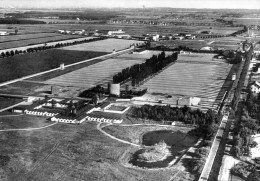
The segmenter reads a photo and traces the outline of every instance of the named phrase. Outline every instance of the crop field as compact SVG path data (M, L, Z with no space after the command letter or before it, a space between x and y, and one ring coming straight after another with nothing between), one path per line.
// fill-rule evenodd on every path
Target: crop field
M137 63L141 63L144 61L140 60L113 59L109 59L104 61L78 70L46 81L45 83L50 84L69 86L81 87L85 87L89 88L94 86L98 84L104 84L111 81L114 74L120 71L125 68Z
M0 82L2 82L20 78L24 76L33 74L59 67L60 63L65 63L65 65L73 63L92 58L106 54L107 53L101 52L78 51L73 51L58 49L50 49L52 50L40 51L42 52L32 53L22 54L7 58L1 59L0 64Z
M202 98L204 100L201 106L214 108L214 103L217 98L221 97L219 94L223 96L225 91L221 89L230 70L231 66L223 62L212 61L214 54L190 54L184 55L179 55L177 62L173 65L168 68L145 83L140 87L144 88L148 88L148 92L155 93L161 93L173 95L178 95L198 97Z
M83 36L75 35L64 35L52 33L53 34L30 34L34 36L31 37L30 35L21 35L5 36L2 40L2 37L0 37L0 49L7 49L11 48L20 47L37 44L47 43L49 42L66 40L70 39L74 39L82 37ZM20 37L15 37L18 36Z
M109 180L118 181L126 180L131 181L148 181L169 180L178 170L173 168L171 169L148 171L150 170L128 168L121 165L119 161L120 157L127 151L135 148L119 142L104 135L96 129L96 123L84 123L80 126L64 124L57 124L47 128L31 131L23 131L1 132L1 146L0 150L1 154L1 171L0 173L1 179L14 180L37 180L41 181L46 180L78 180L107 181ZM42 118L24 116L26 117L13 117L11 122L4 118L0 118L2 124L2 128L15 128L38 127L50 124Z
M152 51L142 54L127 54L121 55L115 58L106 60L102 62L74 71L52 79L47 80L45 83L50 84L59 85L70 86L81 87L85 87L89 88L98 84L105 84L112 81L112 78L115 73L119 72L123 69L137 63L141 63L145 61L145 59L150 58L153 54L157 55L162 51ZM166 55L168 54L166 51Z
M15 35L1 36L0 39L0 43L7 42L22 40L30 39L34 39L46 37L46 38L49 37L62 36L62 34L54 33L35 33L31 34L19 34Z
M114 48L117 52L117 50L120 50L131 47L130 46L130 45L138 43L139 44L144 43L141 41L132 40L116 39L107 39L99 41L82 44L77 45L61 48L64 50L84 51L90 51L107 52L113 52Z
M184 46L195 49L201 49L203 47L207 46L208 41L206 40L168 40L170 41L159 42L159 44L162 44L169 47L170 48L176 48L180 46Z
M52 32L56 31L59 29L79 30L86 29L87 32L88 31L92 32L96 30L113 30L122 29L127 33L131 35L137 35L141 36L145 33L152 34L158 33L163 35L181 33L185 32L188 33L194 33L198 31L205 30L205 26L159 26L153 25L131 24L69 24L71 25L65 24L42 24L38 25L15 25L19 30L19 32L23 33L27 33ZM223 33L226 32L231 33L236 31L242 28L232 27L214 27L214 26L210 28L212 29L207 29L215 32ZM0 25L0 29L4 29L8 27L5 25ZM15 30L10 30L13 31Z

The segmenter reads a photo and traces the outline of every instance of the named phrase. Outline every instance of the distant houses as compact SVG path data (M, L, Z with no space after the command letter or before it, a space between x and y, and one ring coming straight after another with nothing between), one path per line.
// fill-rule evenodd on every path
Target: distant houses
M130 35L125 33L122 29L118 29L120 30L97 30L94 32L94 36L104 36L118 38L123 39L127 39L131 37Z
M65 30L61 29L56 31L61 34L65 34L80 35L89 35L84 31L86 30L75 30L77 31Z
M250 86L250 88L253 93L257 93L257 95L260 91L260 83L258 81L254 81Z

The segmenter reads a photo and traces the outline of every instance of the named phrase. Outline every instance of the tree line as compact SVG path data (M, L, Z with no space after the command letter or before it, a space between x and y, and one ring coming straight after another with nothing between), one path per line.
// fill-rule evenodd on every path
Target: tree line
M175 62L177 60L178 56L177 52L173 53L173 54L166 57L165 54L165 52L163 52L158 55L159 56L154 55L149 59L147 59L144 63L140 64L136 64L130 67L128 67L124 69L120 72L114 75L113 78L113 82L116 83L121 83L128 80L132 80L132 85L135 86L140 84L140 83L151 75L157 72L158 72L171 63Z
M193 111L190 107L186 106L179 108L178 107L164 106L155 105L155 106L148 105L144 105L144 106L134 108L132 112L133 116L138 118L149 119L154 120L161 123L168 122L172 122L177 121L182 122L185 124L190 124L196 126L196 129L193 129L190 133L194 135L208 139L212 138L218 127L217 125L220 121L222 119L222 115L217 113L210 109L205 113L198 109Z
M3 58L12 56L20 54L31 53L54 48L59 48L67 46L75 45L77 44L86 43L90 42L97 41L105 39L104 37L98 37L100 38L90 39L87 40L87 39L79 41L70 42L64 43L58 43L54 45L49 45L48 47L46 43L44 46L33 47L29 48L26 50L14 50L3 52L2 52L0 56Z
M5 19L0 19L0 24L45 24L47 23L43 21L33 20L24 19L10 18L3 18Z

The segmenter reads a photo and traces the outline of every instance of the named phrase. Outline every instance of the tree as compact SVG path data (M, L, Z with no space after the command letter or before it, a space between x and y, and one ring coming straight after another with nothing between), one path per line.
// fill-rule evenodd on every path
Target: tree
M15 28L15 35L19 34L18 33L18 28Z
M255 170L249 174L246 180L247 181L259 181L260 179L260 173Z
M97 105L99 100L99 98L97 94L96 94L92 97L92 101L94 105Z
M10 51L11 56L15 56L13 55L15 54L13 50Z
M10 56L10 52L8 50L6 53L6 57L9 57Z
M1 56L4 58L6 54L3 52L2 51Z

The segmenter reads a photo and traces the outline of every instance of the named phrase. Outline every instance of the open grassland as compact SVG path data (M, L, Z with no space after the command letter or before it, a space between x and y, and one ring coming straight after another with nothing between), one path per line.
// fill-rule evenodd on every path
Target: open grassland
M74 39L82 37L83 36L75 35L64 35L52 33L38 33L40 34L35 34L17 35L1 36L0 39L0 49L7 49L19 47L22 47L30 45L40 44L52 42L57 41L67 40L70 39Z
M13 105L19 103L23 101L22 99L18 99L4 98L0 97L0 109L2 109Z
M2 166L0 174L2 179L13 180L37 180L41 181L46 180L62 180L66 181L77 180L106 181L120 181L124 180L131 181L149 181L168 180L178 171L177 169L153 170L153 171L128 168L121 165L118 160L126 150L134 148L107 137L100 132L96 130L96 123L86 123L80 126L64 124L57 124L51 127L39 130L31 131L1 132L1 145L0 152L2 157L7 159L1 161ZM31 123L26 118L21 120L20 124L27 125Z
M116 39L104 39L106 40L102 40L94 42L87 43L71 46L65 47L61 49L65 50L88 51L109 52L113 52L113 50L120 50L131 47L130 46L130 45L135 44L140 44L144 42L140 41L132 40Z
M58 49L50 49L52 50L43 51L35 53L25 54L15 56L6 58L1 60L0 63L0 82L11 80L36 73L48 70L59 67L60 63L65 63L65 65L77 62L95 57L106 54L102 52L77 51L73 51Z
M58 30L58 29L79 30L86 29L86 31L105 30L111 30L122 29L127 33L131 35L139 35L139 36L147 33L150 34L154 34L158 33L163 35L181 33L185 32L186 33L193 33L204 30L206 29L214 32L214 31L222 33L226 32L231 33L240 29L242 28L234 27L217 27L205 28L205 26L159 26L153 25L131 24L42 24L40 25L14 25L20 30L18 31L24 34L25 33L54 32ZM0 25L0 29L4 29L8 27L7 25Z
M164 130L181 131L186 133L191 130L191 128L179 127L167 127L149 126L136 126L129 124L131 125L126 126L116 125L107 126L103 128L102 129L108 133L118 138L137 144L142 144L142 142L141 138L143 134L152 131Z
M219 62L219 60L212 60L214 54L184 54L179 56L177 62L173 65L168 68L145 83L140 87L144 88L148 88L148 92L155 93L161 93L173 95L178 95L199 97L206 101L205 103L203 102L201 106L205 106L209 108L214 108L213 105L216 99L221 99L225 92L225 89L222 88L229 73L231 66L223 62ZM230 85L225 85L227 89ZM219 95L221 89L221 96Z
M34 128L47 126L51 124L51 122L47 121L45 118L41 117L31 116L25 115L13 114L9 112L4 112L4 114L1 114L0 119L1 124L0 129L0 130L17 129Z
M239 18L235 18L233 19L235 24L252 25L260 25L260 18L255 18L245 17L241 17Z
M112 59L112 58L96 64L72 72L46 81L45 83L50 84L69 86L81 87L85 87L89 88L98 84L105 84L112 81L112 78L115 73L119 72L123 69L130 66L135 64L144 62L146 60L145 59L149 58L153 55L157 55L162 51L148 51L148 52L141 54L124 54ZM171 53L170 52L166 52L166 55Z

